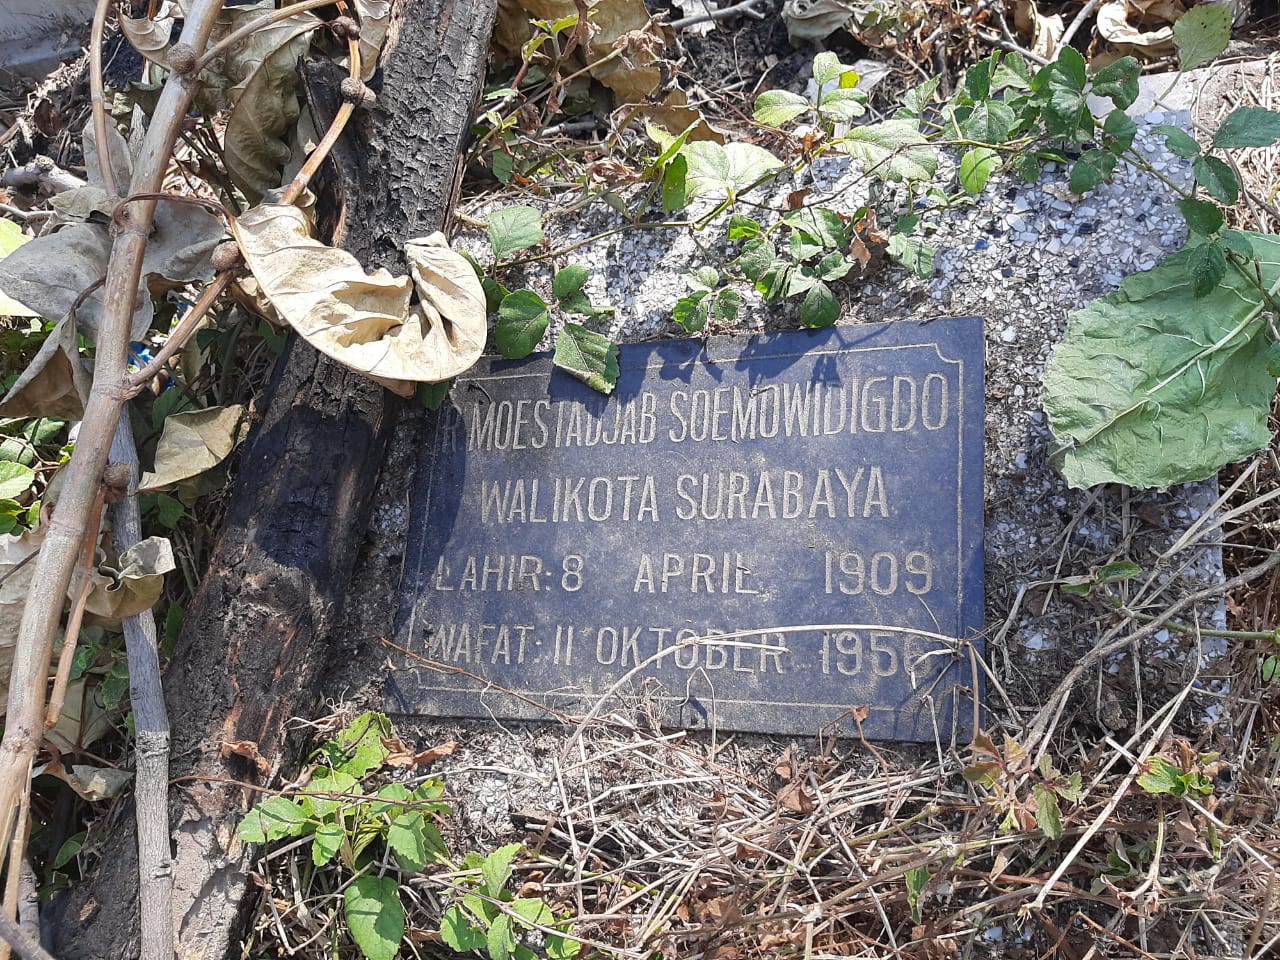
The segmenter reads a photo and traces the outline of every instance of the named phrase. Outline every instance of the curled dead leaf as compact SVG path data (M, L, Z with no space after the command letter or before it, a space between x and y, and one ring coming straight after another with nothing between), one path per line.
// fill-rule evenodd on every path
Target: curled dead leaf
M241 404L173 414L165 419L161 438L157 446L154 470L144 473L139 484L139 492L152 491L178 483L212 468L228 456L242 437L244 408Z
M152 608L159 598L163 589L164 575L176 568L170 542L166 538L150 537L135 544L123 553L113 565L105 563L99 564L91 573L91 588L85 606L86 612L97 619L114 623Z
M406 242L405 253L412 277L398 277L381 268L368 274L352 255L311 238L307 219L296 207L280 204L264 204L247 211L233 224L233 233L263 294L268 297L280 315L314 347L350 368L370 376L404 397L413 394L414 382L439 382L469 369L483 350L487 324L484 292L469 262L450 249L441 233ZM421 302L410 305L415 286Z

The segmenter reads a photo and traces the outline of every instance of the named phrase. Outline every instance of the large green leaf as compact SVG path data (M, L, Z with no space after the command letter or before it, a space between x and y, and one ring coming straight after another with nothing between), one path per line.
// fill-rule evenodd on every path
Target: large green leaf
M1232 6L1226 3L1203 3L1193 7L1174 23L1174 38L1179 56L1179 71L1185 72L1196 68L1212 60L1225 51L1229 43L1232 20Z
M1153 270L1127 278L1119 290L1076 313L1047 368L1044 381L1044 405L1068 483L1083 488L1106 482L1157 488L1209 477L1224 465L1250 455L1270 443L1267 416L1277 383L1266 369L1270 337L1252 267L1230 267L1220 285L1197 299L1192 266L1201 245L1197 240ZM1235 236L1252 244L1263 282L1273 297L1280 293L1280 238L1243 232Z
M1238 107L1226 117L1213 139L1213 146L1220 148L1242 148L1271 146L1280 140L1280 112L1258 107Z
M688 163L686 178L687 196L693 198L704 196L733 199L743 192L775 174L784 166L773 154L761 147L746 143L732 143L723 146L710 140L701 140L684 144L680 151Z
M524 205L516 205L495 211L489 216L488 230L495 261L501 261L521 251L540 244L544 237L540 212L535 208Z
M576 324L566 323L558 336L553 361L554 365L566 371L599 392L605 394L612 393L620 373L618 365L619 347L610 339Z
M365 875L356 879L344 892L344 913L352 938L368 960L394 960L405 930L405 913L399 897L397 883L393 878Z
M918 181L930 179L936 171L937 159L935 151L913 121L905 119L891 119L886 121L852 128L839 142L841 149L864 163L866 172L888 181Z

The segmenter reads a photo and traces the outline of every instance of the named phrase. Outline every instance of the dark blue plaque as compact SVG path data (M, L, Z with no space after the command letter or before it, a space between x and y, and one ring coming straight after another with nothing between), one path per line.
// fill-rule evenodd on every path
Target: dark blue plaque
M414 496L398 633L405 649L387 683L387 709L400 713L540 719L552 709L583 713L603 694L661 696L665 722L691 727L810 734L865 704L867 737L924 741L970 730L982 680L974 675L982 617L983 442L983 328L980 318L962 318L623 346L617 393L608 399L552 369L546 356L522 362L487 360L458 381L424 436Z

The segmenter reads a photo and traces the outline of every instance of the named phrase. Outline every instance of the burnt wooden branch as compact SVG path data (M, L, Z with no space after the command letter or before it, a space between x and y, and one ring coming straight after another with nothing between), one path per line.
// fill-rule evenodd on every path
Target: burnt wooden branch
M225 780L277 783L297 768L303 743L289 735L288 720L313 715L329 630L337 618L365 529L397 402L377 384L332 362L295 337L277 365L263 418L246 444L227 517L210 566L188 615L165 685L173 738L171 817L175 849L174 920L182 958L219 958L233 952L259 891L250 874L253 852L234 838L235 827L258 796ZM332 220L346 225L342 244L370 268L380 264L402 269L402 242L442 227L457 185L458 159L479 88L497 0L407 0L398 7L376 106L357 114L335 158L343 208ZM136 889L133 837L111 841L99 876L76 892L62 914L55 951L62 960L137 956ZM227 746L252 742L271 776ZM306 85L323 97L329 82L322 72Z

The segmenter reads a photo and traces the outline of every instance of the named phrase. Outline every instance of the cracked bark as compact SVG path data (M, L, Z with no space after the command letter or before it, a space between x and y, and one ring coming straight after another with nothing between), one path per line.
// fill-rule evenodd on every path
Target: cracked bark
M233 838L240 818L258 796L226 780L279 784L296 772L304 743L286 728L290 717L312 717L328 631L335 625L369 516L372 494L398 408L396 399L376 384L326 359L293 336L273 375L264 416L246 444L226 519L210 566L188 616L164 686L173 733L170 808L174 851L174 926L181 958L219 958L238 953L239 939L259 896L250 874L253 852ZM376 106L356 116L333 155L338 172L318 187L344 245L367 265L403 270L402 242L441 228L457 187L459 153L478 94L497 0L406 0L397 5ZM130 958L138 955L136 838L122 829L105 844L100 869L60 905L51 946L60 960ZM314 108L328 115L337 81L322 63L307 72ZM273 772L262 779L252 762L224 753L225 742L253 741Z

